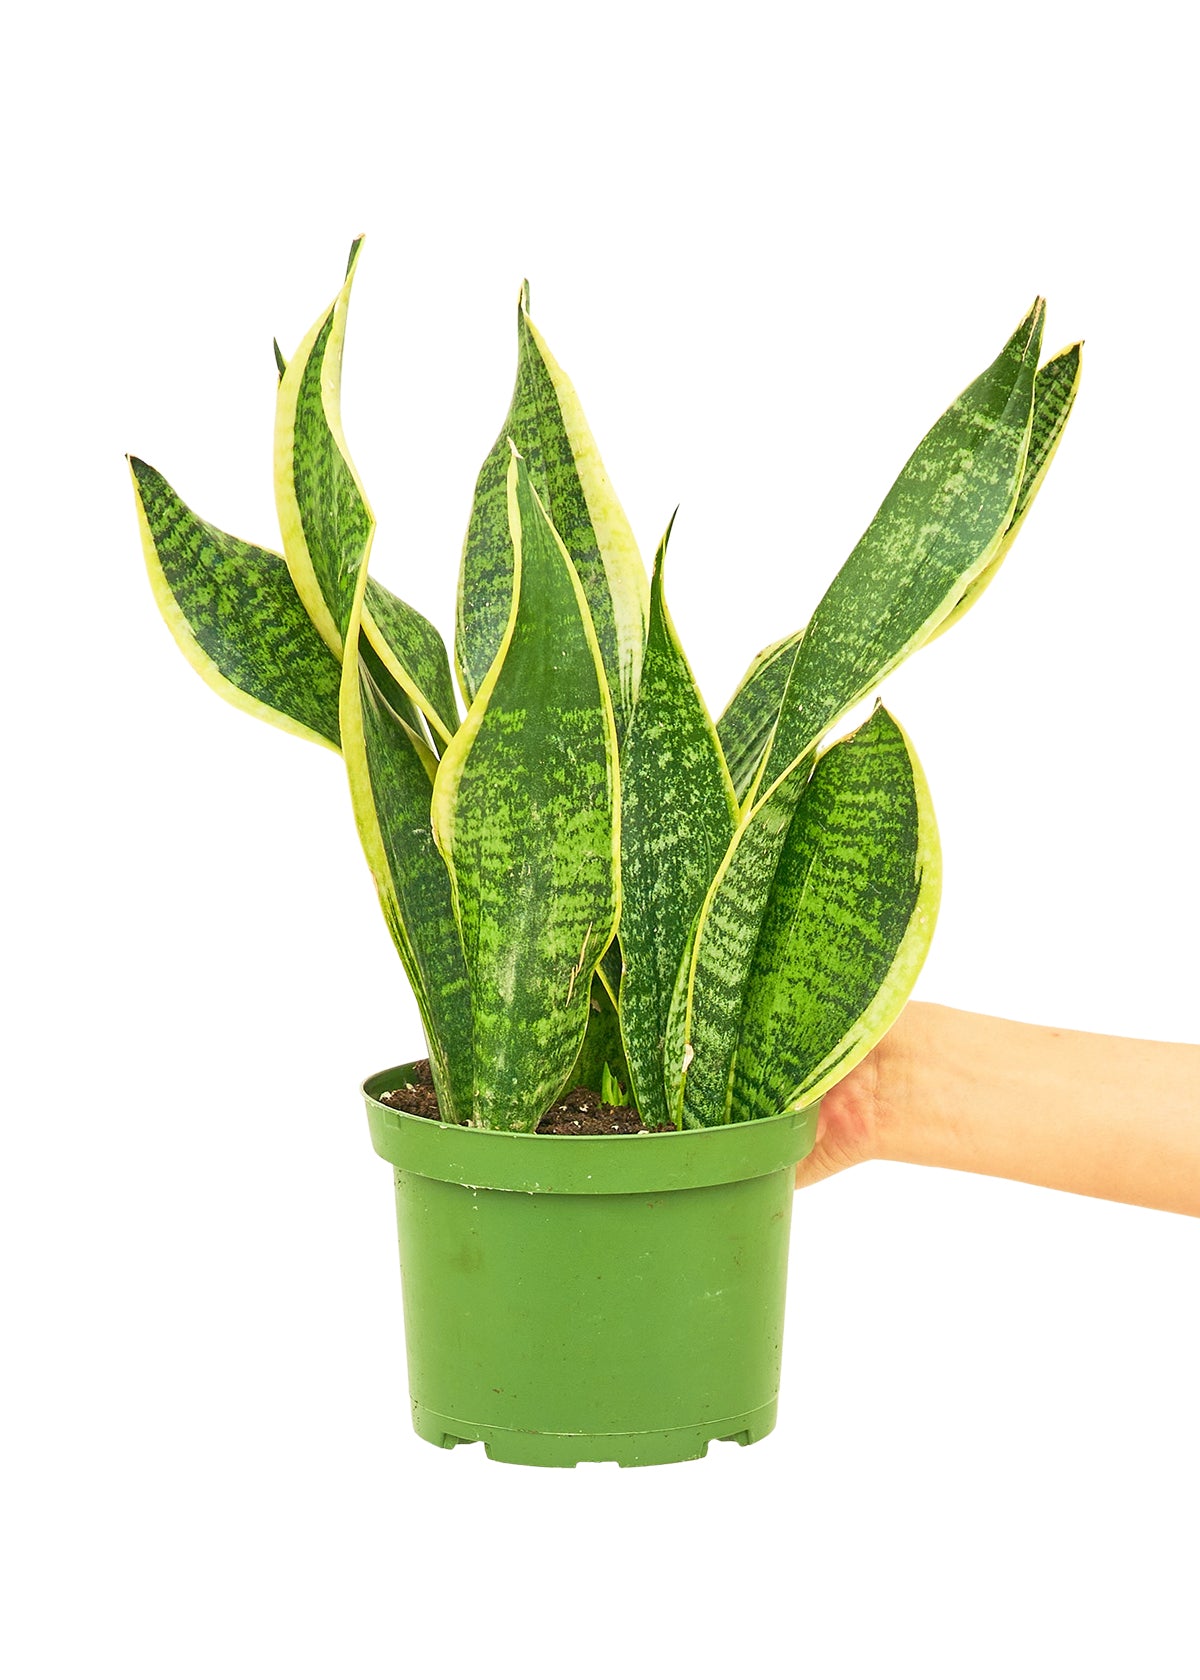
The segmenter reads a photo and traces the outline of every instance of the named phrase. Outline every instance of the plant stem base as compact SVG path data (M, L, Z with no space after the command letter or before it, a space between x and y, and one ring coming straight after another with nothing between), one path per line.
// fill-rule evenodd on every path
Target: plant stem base
M658 1465L704 1458L710 1441L726 1441L745 1446L763 1439L775 1426L777 1406L774 1402L738 1415L694 1426L655 1431L596 1434L552 1433L479 1425L441 1415L418 1404L412 1405L414 1427L419 1437L443 1449L482 1442L487 1457L495 1461L532 1466L572 1468L581 1463L614 1462L623 1467Z

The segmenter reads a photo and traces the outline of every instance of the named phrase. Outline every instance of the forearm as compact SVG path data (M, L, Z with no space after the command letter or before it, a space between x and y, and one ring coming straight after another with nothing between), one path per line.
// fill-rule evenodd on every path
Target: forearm
M971 1171L1200 1217L1200 1047L1128 1039L1021 1024L926 1004L911 1004L878 1050L872 1083L875 1107L874 1152L878 1158Z

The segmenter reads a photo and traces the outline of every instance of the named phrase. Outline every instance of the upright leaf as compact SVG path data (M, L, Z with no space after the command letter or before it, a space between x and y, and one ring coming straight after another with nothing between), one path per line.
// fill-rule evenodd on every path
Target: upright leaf
M751 663L717 725L718 736L738 800L744 798L754 782L772 735L803 632L797 632L762 650Z
M664 1058L666 1083L672 1116L691 1128L727 1122L734 1062L744 1006L745 986L775 872L793 814L806 784L809 765L801 760L775 784L749 817L743 818L709 888L692 937L690 954L680 969L669 1014Z
M460 722L445 643L436 627L420 613L371 579L367 582L363 611L363 629L367 640L392 677L428 721L440 747L449 741Z
M817 606L798 649L765 768L764 782L770 782L798 757L811 751L830 727L931 634L959 601L964 588L991 562L1000 547L1014 511L1029 446L1034 384L1045 309L1039 299L995 360L951 406L916 448L867 530Z
M180 649L206 682L234 705L289 732L337 749L339 742L338 711L339 664L315 630L298 597L283 558L225 533L195 516L158 471L134 457L130 460L144 553L155 600Z
M663 1057L669 1010L680 967L702 900L732 837L737 819L736 799L711 722L678 639L664 599L662 574L670 527L656 554L651 594L650 622L638 699L622 753L622 909L620 1015L626 1052L639 1111L648 1124L664 1124L670 1116L663 1076Z
M528 315L528 287L523 287L518 312L518 367L512 403L500 433L480 472L463 552L459 589L456 653L462 687L470 700L477 693L500 648L508 624L513 587L513 553L508 516L509 439L524 458L531 483L573 562L589 607L608 682L619 733L622 738L637 694L648 607L646 573L628 522L612 488L575 392Z
M1047 362L1036 374L1030 440L1017 499L1002 542L990 564L966 586L957 605L933 629L926 640L937 639L971 608L996 575L1046 474L1072 407L1079 382L1081 346L1077 343ZM743 798L753 784L776 723L788 679L803 632L797 632L762 651L751 664L718 724L718 733L739 799Z
M313 618L343 650L338 718L355 818L388 925L411 982L424 1021L435 1082L447 1118L467 1115L472 1081L469 997L460 939L452 911L449 877L431 836L432 755L398 709L388 703L386 670L378 680L360 646L374 520L343 437L340 410L341 356L357 245L351 255L347 284L285 370L280 387L280 423L277 433L277 488L287 559L298 592Z
M355 241L342 290L310 330L279 378L275 438L275 478L276 500L285 558L298 594L316 628L340 662L356 594L374 530L374 519L346 448L340 420L340 379L347 309L357 263L358 245Z
M1074 403L1081 372L1081 344L1074 344L1047 362L1036 376L1030 442L1020 488L1012 516L1002 542L990 564L967 586L959 602L933 633L930 639L942 634L960 619L976 602L993 580L1008 553L1049 468Z
M822 599L797 648L770 747L735 836L700 911L689 963L681 974L668 1027L667 1088L686 1125L720 1124L729 1116L736 1049L748 976L778 862L819 741L836 720L933 632L995 555L1013 516L1028 449L1044 305L1038 301L994 362L947 411L917 448L865 534Z
M444 1118L464 1121L470 1116L473 1060L469 986L447 868L434 842L431 823L434 759L414 731L390 707L363 663L352 674L347 660L343 713L353 800L365 848L374 873L384 913L411 982L423 1018L433 1071Z
M747 984L732 1088L730 1118L739 1122L813 1104L875 1045L898 1015L911 990L932 938L940 887L940 855L928 788L911 746L888 713L880 706L868 722L820 757L792 821L775 873Z
M585 1036L592 974L613 933L618 913L619 848L615 725L602 660L579 578L531 484L525 463L514 454L509 467L508 500L514 563L513 603L501 646L437 772L433 819L439 846L450 867L471 987L475 1064L474 1124L530 1131L567 1079Z

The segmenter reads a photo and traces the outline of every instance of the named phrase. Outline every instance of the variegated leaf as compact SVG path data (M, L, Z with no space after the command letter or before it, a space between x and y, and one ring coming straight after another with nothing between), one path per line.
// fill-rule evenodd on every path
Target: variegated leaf
M341 648L340 731L356 822L389 927L413 987L425 1026L435 1082L445 1116L466 1117L472 1084L469 997L459 935L452 912L449 879L433 841L431 819L433 756L399 709L387 704L388 671L378 682L360 649L374 519L344 440L340 411L341 358L350 279L285 372L280 387L281 424L277 436L277 486L287 559L298 591L316 622L322 617ZM352 279L357 244L348 269Z
M600 652L581 586L569 556L533 490L525 463L512 453L507 488L515 574L512 609L496 658L439 766L434 791L434 833L450 868L472 992L475 1069L474 1124L509 1130L532 1130L571 1072L587 1026L592 974L615 929L619 900L618 792L615 725Z
M798 649L762 778L765 786L801 755L811 752L829 728L932 633L998 552L1014 513L1029 446L1034 385L1045 309L1039 298L997 358L952 405L919 444L866 531L818 605Z
M1077 343L1047 362L1036 375L1030 442L1015 507L1001 545L992 561L965 590L960 601L929 635L931 642L957 622L990 584L1007 553L1044 478L1068 418L1078 388L1081 346ZM787 682L803 632L797 632L762 651L751 664L718 723L718 732L738 797L742 799L753 784L777 720Z
M332 304L322 313L281 375L277 399L275 439L275 490L284 554L298 594L319 633L340 662L356 593L374 530L374 518L345 446L340 417L340 379L347 310L361 241L352 247L345 283Z
M144 552L154 597L180 649L204 679L234 705L289 732L337 749L339 744L338 705L340 666L315 630L298 597L282 557L238 539L197 518L158 471L134 457L130 459Z
M440 752L458 727L459 716L445 643L436 627L415 609L371 579L367 582L363 613L363 633L382 663L429 723Z
M645 570L627 520L613 490L574 390L529 317L527 285L522 291L518 312L518 365L513 400L498 438L480 472L462 558L459 591L456 653L461 683L469 700L477 693L502 643L509 618L513 584L513 553L508 519L507 488L510 438L525 461L532 485L570 555L584 591L602 655L619 732L622 737L637 694L648 609L648 588Z
M318 630L340 660L360 562L373 528L373 519L345 448L338 400L346 318L361 240L352 247L345 283L337 297L312 328L289 365L275 349L280 378L277 402L275 454L276 497L285 555L298 592ZM442 747L457 727L458 715L446 649L440 633L421 613L371 579L360 613L361 629L379 661L428 722L436 742Z
M745 987L775 871L795 808L807 782L808 766L805 761L780 778L750 816L743 819L708 890L692 936L690 952L678 975L668 1020L664 1058L665 1079L672 1116L691 1128L724 1123L728 1118L734 1058L744 1006Z
M620 988L620 1014L625 1048L639 1111L648 1124L659 1125L670 1119L662 1064L668 1015L681 964L701 903L732 837L737 820L737 803L716 735L677 636L663 594L663 570L670 527L656 554L651 594L650 621L638 700L621 755L622 825L622 953L625 968Z
M931 640L951 627L971 608L994 579L1013 542L1044 479L1059 443L1075 400L1081 372L1081 344L1074 344L1047 362L1036 376L1030 443L1021 484L1013 513L1002 543L992 561L967 588L958 604L936 629Z
M928 637L997 552L1013 514L1028 450L1034 382L1044 311L1039 299L995 361L956 401L917 448L865 534L821 601L798 647L764 767L745 804L743 819L701 909L689 962L678 983L668 1028L667 1089L687 1125L720 1124L728 1117L736 1049L748 975L776 868L819 741L836 720Z
M803 632L797 632L762 650L751 663L717 725L717 732L737 797L741 801L753 785L772 735Z
M868 722L820 757L798 807L777 865L746 988L729 1117L738 1122L811 1105L865 1056L897 1017L912 988L932 938L940 889L940 858L935 821L924 775L905 735L881 706Z
M348 670L343 705L352 791L369 858L376 868L381 904L421 1010L443 1117L465 1121L471 1113L473 1064L470 990L447 869L432 837L431 808L435 762L427 746L388 704L362 662L355 682Z

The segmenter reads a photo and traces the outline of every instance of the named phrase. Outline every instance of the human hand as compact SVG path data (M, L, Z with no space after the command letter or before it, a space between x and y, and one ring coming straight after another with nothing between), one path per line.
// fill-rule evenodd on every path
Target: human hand
M807 1187L839 1171L879 1156L889 1092L899 1082L903 1043L907 1035L903 1014L883 1040L842 1080L825 1095L820 1106L816 1143L811 1153L796 1166L796 1188Z
M1196 1216L1200 1215L1200 1046L1138 1040L1019 1023L911 1001L881 1043L821 1101L816 1148L797 1168L796 1185L804 1188L856 1163L877 1159L969 1171Z

